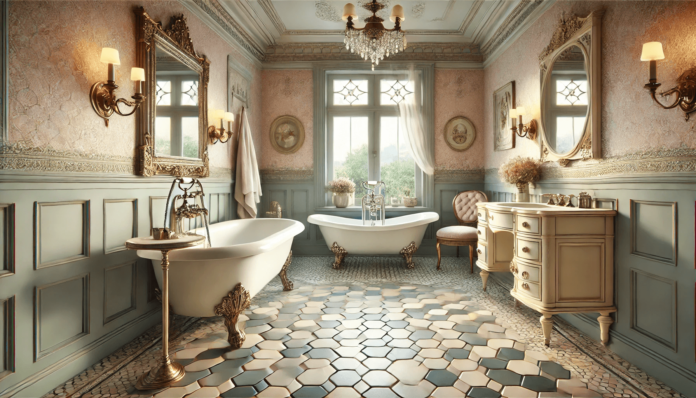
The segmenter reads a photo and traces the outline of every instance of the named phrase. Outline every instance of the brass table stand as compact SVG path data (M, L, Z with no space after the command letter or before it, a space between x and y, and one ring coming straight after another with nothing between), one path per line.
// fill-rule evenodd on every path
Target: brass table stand
M159 365L139 377L135 387L139 390L150 390L161 389L179 381L185 376L184 366L171 360L169 356L169 283L168 279L169 267L169 251L187 248L200 245L206 237L198 235L185 235L180 237L171 239L157 240L151 237L143 238L133 238L126 241L126 248L133 250L159 250L162 254L162 260L161 264L162 272L162 356Z

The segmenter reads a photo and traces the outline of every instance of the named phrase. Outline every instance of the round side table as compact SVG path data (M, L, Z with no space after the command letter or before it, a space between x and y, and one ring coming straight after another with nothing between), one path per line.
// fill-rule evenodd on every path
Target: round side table
M169 261L169 251L193 247L203 243L206 237L198 235L185 235L174 239L156 240L152 237L134 238L126 240L126 248L132 250L159 250L162 254L162 260L161 264L162 270L162 357L158 365L139 377L136 384L137 390L152 390L164 388L182 379L185 374L184 367L180 364L172 361L169 357L169 285L168 281Z

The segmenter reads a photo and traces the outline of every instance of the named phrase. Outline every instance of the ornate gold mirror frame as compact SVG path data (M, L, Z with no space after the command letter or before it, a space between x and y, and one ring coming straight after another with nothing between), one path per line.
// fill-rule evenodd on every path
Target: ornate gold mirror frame
M575 16L563 17L549 44L539 56L541 75L541 124L542 128L540 149L542 161L558 161L561 166L567 166L570 160L585 160L593 158L601 158L601 23L604 10L599 10L593 12L585 18ZM583 135L573 149L564 154L559 154L549 145L545 132L546 87L551 82L553 63L561 54L573 46L578 46L582 51L585 58L585 68L587 72L589 93L587 118Z
M185 17L181 15L173 16L168 27L164 28L161 23L154 21L141 6L136 11L138 37L136 62L145 69L146 78L144 92L147 97L139 110L137 124L139 144L138 151L139 163L137 169L138 174L144 176L165 175L207 177L210 173L207 143L207 93L210 61L203 55L199 55L194 49ZM156 109L156 50L158 46L191 69L199 74L198 96L199 106L199 159L191 158L155 155L154 140Z

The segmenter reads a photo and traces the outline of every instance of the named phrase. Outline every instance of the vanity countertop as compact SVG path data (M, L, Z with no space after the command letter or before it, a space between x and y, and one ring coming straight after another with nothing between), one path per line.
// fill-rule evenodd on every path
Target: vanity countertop
M611 209L583 208L551 205L540 203L528 203L506 202L484 202L476 204L479 208L483 207L490 210L496 210L505 212L525 214L545 214L552 213L555 215L578 215L582 213L588 215L606 215L615 216L617 212Z

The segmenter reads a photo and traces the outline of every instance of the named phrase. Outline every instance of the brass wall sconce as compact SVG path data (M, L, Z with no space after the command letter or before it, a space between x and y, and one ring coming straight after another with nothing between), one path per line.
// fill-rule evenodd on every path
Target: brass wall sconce
M665 58L661 42L648 42L643 45L641 61L650 61L650 76L649 83L643 87L649 91L652 98L658 105L664 109L671 109L679 106L685 114L685 120L688 121L691 113L696 111L696 68L692 68L682 73L677 80L677 86L658 94L662 97L675 95L675 99L673 103L668 105L664 105L657 99L656 94L657 89L661 86L656 77L657 61Z
M234 114L230 112L225 112L222 110L214 110L211 116L213 120L220 119L220 126L221 127L217 128L213 125L208 127L208 135L211 146L218 142L225 143L229 140L233 133L231 128L231 124L234 120ZM223 124L226 120L228 124L227 130L225 129Z
M537 123L535 119L532 119L529 123L525 124L523 122L523 117L526 112L525 108L520 106L515 109L510 109L510 115L512 122L513 127L510 129L520 137L526 137L533 141L535 141L537 137ZM519 120L519 124L515 126L516 119Z
M131 73L131 80L137 82L136 87L136 92L133 97L133 101L127 100L123 98L116 99L116 90L118 87L115 83L115 76L114 65L120 65L120 61L118 51L112 48L103 48L100 60L103 63L108 64L108 74L107 81L101 81L97 82L92 86L90 94L91 105L98 116L104 119L107 127L109 126L109 118L114 112L122 116L130 116L137 110L142 103L145 97L142 93L142 82L145 81L145 73L143 68L132 68ZM119 108L119 104L124 104L134 109L129 113L122 113Z

